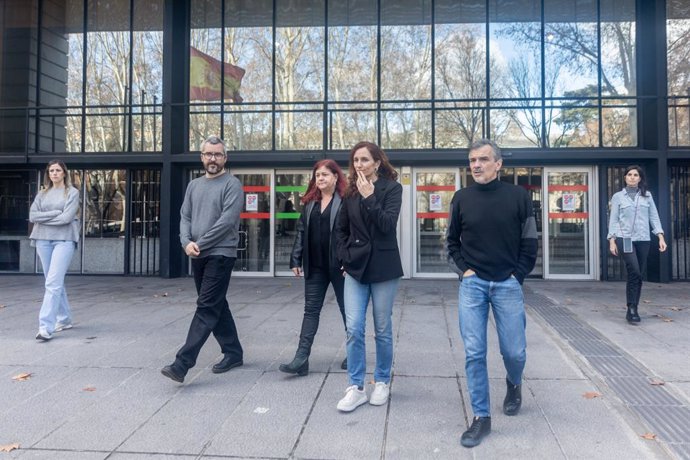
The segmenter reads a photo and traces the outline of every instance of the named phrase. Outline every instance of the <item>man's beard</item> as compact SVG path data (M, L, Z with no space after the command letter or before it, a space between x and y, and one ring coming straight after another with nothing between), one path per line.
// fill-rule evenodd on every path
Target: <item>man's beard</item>
M220 166L214 163L210 163L205 166L205 170L208 174L212 175L216 175L222 172L223 168Z

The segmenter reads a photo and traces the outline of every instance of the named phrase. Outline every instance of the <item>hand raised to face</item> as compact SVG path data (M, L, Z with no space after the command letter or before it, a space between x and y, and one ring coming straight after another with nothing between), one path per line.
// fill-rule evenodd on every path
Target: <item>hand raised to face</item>
M374 185L372 181L365 176L364 172L360 171L357 171L357 180L356 184L360 194L363 198L367 198L374 193Z

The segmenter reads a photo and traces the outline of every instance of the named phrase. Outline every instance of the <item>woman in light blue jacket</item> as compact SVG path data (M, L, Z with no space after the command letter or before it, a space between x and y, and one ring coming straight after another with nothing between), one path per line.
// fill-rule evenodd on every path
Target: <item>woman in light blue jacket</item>
M58 160L53 160L48 163L44 176L44 187L37 195L30 209L30 220L34 225L30 238L37 251L42 264L45 281L45 293L39 316L39 329L36 339L40 341L48 341L53 337L53 333L72 328L72 316L64 285L64 279L79 239L79 223L77 215L79 207L79 191L70 184L69 173L64 163Z
M651 194L647 189L644 171L640 166L634 165L627 167L625 177L626 187L613 195L610 205L610 215L608 231L609 249L614 256L622 255L625 264L627 273L626 296L627 309L626 320L631 323L641 322L638 309L643 278L646 268L646 262L650 247L650 225L653 233L658 237L660 252L664 252L667 247L657 209Z

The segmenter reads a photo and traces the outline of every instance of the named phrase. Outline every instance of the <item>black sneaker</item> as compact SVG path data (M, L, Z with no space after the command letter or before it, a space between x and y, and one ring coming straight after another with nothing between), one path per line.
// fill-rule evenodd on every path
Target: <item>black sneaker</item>
M522 401L521 396L521 385L513 385L506 377L507 391L503 405L503 411L505 415L512 416L517 414L520 410Z
M469 448L474 447L480 444L483 438L491 432L491 417L474 417L472 424L468 430L464 432L461 438L461 445Z

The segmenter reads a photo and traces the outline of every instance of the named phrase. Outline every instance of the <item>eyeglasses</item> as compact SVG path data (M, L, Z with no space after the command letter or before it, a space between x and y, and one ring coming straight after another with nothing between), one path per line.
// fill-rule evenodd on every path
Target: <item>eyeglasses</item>
M213 152L215 153L207 152L202 152L202 156L207 160L213 159L216 160L221 159L225 157L225 153Z

